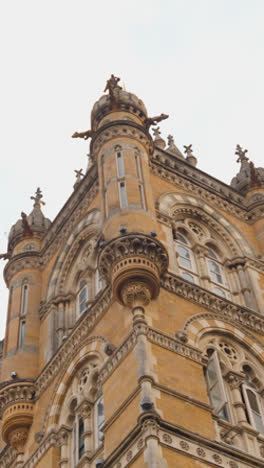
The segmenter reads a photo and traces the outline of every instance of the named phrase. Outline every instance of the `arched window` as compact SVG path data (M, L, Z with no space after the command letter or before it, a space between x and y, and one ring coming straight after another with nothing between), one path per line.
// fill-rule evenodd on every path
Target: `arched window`
M205 337L206 345L206 353L208 360L205 372L207 384L209 400L213 409L214 419L218 427L220 439L226 443L234 445L240 449L249 451L256 455L259 446L259 453L261 452L262 440L264 433L264 408L263 401L262 366L246 347L233 342L225 336L218 335L212 336ZM202 341L200 344L203 347Z
M223 379L220 365L218 355L216 350L209 350L208 353L209 357L208 362L206 373L208 386L208 390L211 403L214 409L214 413L224 420L229 421L228 401Z
M79 289L77 296L77 302L78 314L80 315L87 309L86 305L88 298L88 289L87 284L85 280L83 280L80 282Z
M249 366L244 366L243 370L245 374L245 381L242 387L242 392L245 404L248 421L256 430L263 434L264 434L264 418L263 407L260 396L259 397L258 389L256 385L253 381L252 375L252 371Z
M176 243L177 257L179 269L181 276L185 279L191 282L196 283L198 282L198 278L197 273L194 256L189 243L187 239L183 234L179 233L176 234L174 230L173 233L174 239Z

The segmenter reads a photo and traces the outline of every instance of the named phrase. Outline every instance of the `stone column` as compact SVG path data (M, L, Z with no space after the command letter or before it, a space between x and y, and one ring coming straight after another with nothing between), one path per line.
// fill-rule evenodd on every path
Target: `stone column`
M63 428L60 430L59 437L59 442L61 453L59 465L60 465L60 468L68 468L69 466L69 431Z
M197 263L198 271L200 271L201 286L202 286L207 289L209 289L210 282L210 278L208 270L208 268L206 260L207 250L204 246L196 245L193 250L194 250L195 256Z
M64 334L64 304L63 302L59 302L58 306L58 310L57 312L58 316L57 321L57 331L56 329L58 342L58 347L61 345L63 336Z
M242 399L241 391L240 388L244 381L245 377L245 376L239 373L233 371L229 371L226 375L225 378L230 387L232 395L232 399L233 405L236 409L236 414L237 424L246 423L247 421L245 410L245 405Z
M90 457L92 453L93 447L93 434L92 413L92 407L90 403L86 401L84 401L81 405L78 410L78 412L82 418L84 423L84 431L83 435L84 443L84 451L86 456Z

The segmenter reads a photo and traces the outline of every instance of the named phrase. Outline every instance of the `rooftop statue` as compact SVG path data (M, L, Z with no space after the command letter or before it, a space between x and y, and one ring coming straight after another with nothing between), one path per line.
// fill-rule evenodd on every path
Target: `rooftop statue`
M112 73L110 79L108 79L104 90L105 93L108 89L110 95L114 94L113 93L113 90L117 88L120 89L122 89L122 87L118 85L118 83L120 80L120 78L119 77L115 77Z

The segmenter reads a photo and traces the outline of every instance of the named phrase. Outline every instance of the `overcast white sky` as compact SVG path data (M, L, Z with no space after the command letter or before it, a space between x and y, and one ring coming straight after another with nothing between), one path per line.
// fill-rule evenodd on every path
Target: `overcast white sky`
M234 150L237 143L249 149L249 154L257 166L264 165L263 150L264 68L263 58L264 40L264 0L258 0L100 0L14 0L0 2L1 73L0 78L0 119L1 137L0 142L1 172L0 195L1 210L0 225L0 251L6 251L8 233L12 224L19 218L22 210L29 214L32 208L31 196L40 185L46 203L44 214L53 220L71 193L74 180L74 169L86 168L89 143L69 138L75 130L90 129L90 112L94 102L100 97L111 72L120 77L127 90L137 94L145 103L151 116L164 112L171 116L160 125L163 137L172 134L178 147L192 143L199 168L228 183L238 170ZM4 336L7 290L1 278L0 295L0 338Z

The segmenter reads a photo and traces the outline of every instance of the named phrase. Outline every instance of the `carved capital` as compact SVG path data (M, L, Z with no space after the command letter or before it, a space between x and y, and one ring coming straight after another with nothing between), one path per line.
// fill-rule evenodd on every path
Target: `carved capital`
M232 390L240 387L243 382L244 382L245 378L245 376L239 373L233 372L235 371L229 371L225 376L225 378L229 385Z

